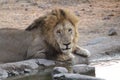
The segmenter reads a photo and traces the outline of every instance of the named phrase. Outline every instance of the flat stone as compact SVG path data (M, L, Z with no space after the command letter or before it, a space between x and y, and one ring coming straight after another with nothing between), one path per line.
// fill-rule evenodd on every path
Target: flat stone
M18 62L8 63L4 64L0 64L0 67L4 69L9 69L10 68L15 69L26 68L35 69L39 67L37 63L36 64L35 60L31 59L32 60L27 60Z
M89 76L77 74L69 73L63 73L59 74L55 74L53 77L53 80L105 80L103 79L97 78Z
M68 73L68 70L64 67L54 67L53 72L53 76L55 74L64 73Z
M80 64L72 66L73 72L74 73L82 74L91 76L95 76L95 67L90 66L85 64Z
M24 73L29 73L33 70L28 69L24 69Z

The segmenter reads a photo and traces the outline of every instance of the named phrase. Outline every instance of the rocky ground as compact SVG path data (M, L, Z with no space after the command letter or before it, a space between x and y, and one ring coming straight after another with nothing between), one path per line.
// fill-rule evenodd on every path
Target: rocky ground
M80 33L79 41L79 45L86 48L90 51L92 55L91 56L88 60L91 62L103 60L120 59L120 0L0 0L0 28L13 28L24 29L31 24L33 20L46 13L50 11L55 8L66 8L73 11L78 16L80 20L79 27L79 35Z

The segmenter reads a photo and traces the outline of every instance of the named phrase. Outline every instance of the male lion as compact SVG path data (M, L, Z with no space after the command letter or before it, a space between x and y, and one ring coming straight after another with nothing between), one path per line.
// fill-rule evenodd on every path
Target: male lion
M85 49L81 48L78 46L77 47L78 29L77 25L78 21L78 18L72 13L66 10L62 9L56 9L46 15L37 19L29 26L24 30L10 29L0 29L0 62L10 62L22 60L34 58L43 58L60 60L62 61L67 60L74 57L72 54L74 53L77 54L84 56L90 56L90 52Z

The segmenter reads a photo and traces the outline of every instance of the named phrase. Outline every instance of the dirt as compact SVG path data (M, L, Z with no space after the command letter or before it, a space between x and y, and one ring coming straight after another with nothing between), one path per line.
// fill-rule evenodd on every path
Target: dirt
M90 40L97 37L102 36L108 36L108 31L112 28L116 29L117 35L112 38L116 38L120 37L120 0L66 0L68 1L62 0L0 0L0 28L13 28L24 29L32 23L33 21L34 20L39 17L55 8L66 8L76 13L76 14L80 19L79 30L80 36L79 45L83 45L87 43Z

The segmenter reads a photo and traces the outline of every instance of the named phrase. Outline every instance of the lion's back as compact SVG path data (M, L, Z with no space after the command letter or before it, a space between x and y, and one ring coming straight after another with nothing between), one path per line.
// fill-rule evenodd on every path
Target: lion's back
M11 59L17 60L17 61L21 59L23 60L24 57L22 56L25 55L27 49L27 45L28 47L30 42L30 34L26 32L22 31L24 30L11 29L5 28L7 29L3 28L5 29L0 29L0 61L5 61L3 62L9 61L9 62L13 60ZM21 57L20 55L21 53Z

